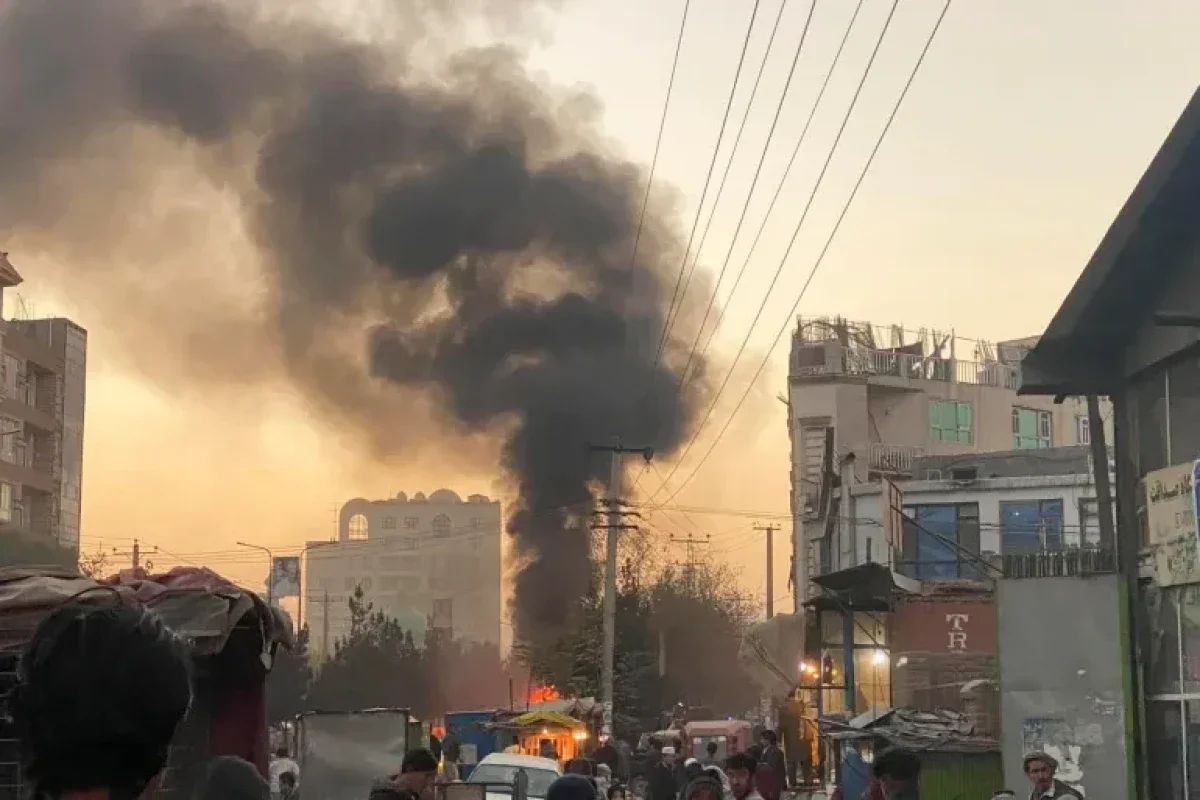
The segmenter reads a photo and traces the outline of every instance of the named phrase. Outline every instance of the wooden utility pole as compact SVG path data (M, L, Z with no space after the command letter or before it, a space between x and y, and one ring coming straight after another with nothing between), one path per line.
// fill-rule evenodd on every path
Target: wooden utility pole
M753 530L766 533L766 615L769 620L774 617L774 533L779 530L779 526L771 524L772 525L755 525Z

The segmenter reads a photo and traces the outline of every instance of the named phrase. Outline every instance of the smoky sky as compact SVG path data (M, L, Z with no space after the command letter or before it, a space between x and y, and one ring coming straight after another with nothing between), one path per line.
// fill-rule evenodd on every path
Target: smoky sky
M218 0L0 0L0 231L57 252L94 254L80 261L80 287L97 291L109 275L125 280L131 304L124 315L107 315L103 325L118 332L152 319L159 347L177 348L188 381L236 387L261 381L256 364L278 363L280 377L331 423L357 431L370 455L403 456L403 443L462 432L501 436L502 470L516 490L507 525L525 565L515 582L517 632L559 624L587 586L591 492L607 477L608 463L587 448L620 440L669 454L687 433L705 386L703 378L677 392L680 356L676 339L656 358L682 248L670 209L651 204L633 257L646 179L644 169L601 150L588 109L530 78L512 49L455 47L453 32L484 5L517 26L534 4L508 0L471 7L444 0L408 3L387 35L371 41L310 13ZM154 235L141 222L162 198L164 176L181 164L232 203L253 245L261 296L250 310L207 298L220 273L166 245L155 259L119 264L104 254L129 251ZM440 430L412 430L414 397L437 407Z

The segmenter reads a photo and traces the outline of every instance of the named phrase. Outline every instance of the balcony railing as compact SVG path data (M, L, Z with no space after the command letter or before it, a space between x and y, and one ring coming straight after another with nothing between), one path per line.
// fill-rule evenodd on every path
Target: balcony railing
M924 448L918 446L880 444L876 443L869 446L869 465L872 470L892 474L898 474L911 475L914 460L924 455Z
M997 387L1015 390L1020 386L1020 372L1018 366L997 361L981 362L933 357L898 351L871 349L852 345L844 346L834 341L813 343L795 343L792 350L791 376L800 378L838 375L891 377L912 380L924 380Z

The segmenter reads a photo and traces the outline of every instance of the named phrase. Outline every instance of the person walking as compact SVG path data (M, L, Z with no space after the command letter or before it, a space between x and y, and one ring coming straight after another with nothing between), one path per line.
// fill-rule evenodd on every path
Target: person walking
M734 754L727 759L725 771L734 800L764 800L756 786L756 777L758 761L747 752Z
M786 761L783 753L778 744L778 738L774 730L764 730L761 736L762 750L756 774L756 785L765 800L780 800L786 783Z
M1031 784L1030 800L1084 800L1082 793L1055 777L1058 766L1057 760L1044 752L1032 752L1023 758L1023 769Z
M649 800L674 800L677 792L674 773L675 769L675 748L670 746L664 746L661 750L659 759L650 769L648 777L648 786Z
M402 762L400 773L376 782L369 795L369 800L427 800L437 778L438 763L432 754L428 749L420 748L408 751Z

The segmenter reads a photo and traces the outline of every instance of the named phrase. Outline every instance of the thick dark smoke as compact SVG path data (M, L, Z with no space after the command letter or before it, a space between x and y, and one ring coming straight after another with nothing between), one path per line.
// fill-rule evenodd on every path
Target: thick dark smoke
M657 347L681 250L674 228L652 207L633 266L629 265L645 179L643 171L592 148L585 104L564 102L528 78L514 54L502 49L459 50L447 46L466 12L447 0L408 3L398 27L372 45L308 14L229 0L0 0L0 231L108 274L79 276L92 291L110 279L132 298L127 318L102 321L117 330L153 325L157 344L174 350L190 379L251 385L270 362L327 419L359 431L377 455L432 433L407 430L406 415L416 397L437 403L447 431L502 435L503 466L519 494L508 524L527 565L516 580L518 630L559 623L587 585L589 502L608 465L586 446L619 438L670 452L685 433L704 381L678 395L678 354L672 346L655 370ZM109 264L152 238L142 221L165 199L168 176L183 166L232 205L256 246L261 302L248 310L215 300L220 271L159 246L157 263ZM514 23L526 10L519 2L484 2Z

